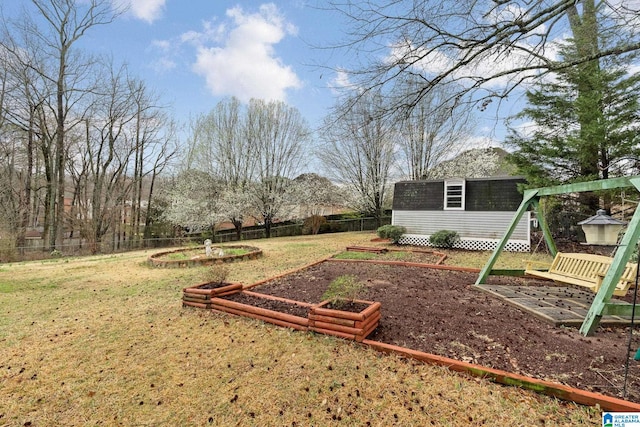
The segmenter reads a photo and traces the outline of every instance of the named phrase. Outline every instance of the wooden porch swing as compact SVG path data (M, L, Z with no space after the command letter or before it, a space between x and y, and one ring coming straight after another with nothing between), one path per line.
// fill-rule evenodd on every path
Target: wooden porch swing
M586 288L596 294L601 287L604 278L613 261L612 257L582 253L565 253L557 252L552 263L548 265L531 261L526 264L525 275L552 280L557 283L574 285ZM635 285L637 264L628 262L614 290L613 295L620 296L625 296L631 286ZM540 265L546 268L541 270Z
M536 212L547 246L554 257L554 261L547 271L541 271L531 265L521 272L551 279L558 282L588 287L596 294L590 308L580 329L582 335L592 335L596 330L603 315L632 315L633 305L614 304L610 301L613 294L619 295L635 283L637 271L637 264L628 263L631 254L635 251L640 235L640 209L636 208L632 218L613 258L593 255L559 253L543 215L539 215L539 202L541 197L571 193L633 187L640 191L640 176L632 176L525 190L522 201L507 230L476 280L476 285L483 284L491 273L492 269L523 214L532 206Z

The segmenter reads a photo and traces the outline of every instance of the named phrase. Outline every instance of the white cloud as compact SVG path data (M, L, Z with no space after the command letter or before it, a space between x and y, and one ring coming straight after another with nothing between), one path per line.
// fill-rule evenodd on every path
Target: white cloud
M334 78L330 81L329 85L331 89L334 94L339 94L343 90L347 89L348 90L352 90L356 87L352 81L350 80L350 76L348 72L344 70L338 69L335 74Z
M438 50L427 51L422 47L416 47L410 43L393 46L387 60L396 62L403 57L405 62L412 63L413 68L427 75L437 75L451 70L450 79L463 83L467 81L472 85L479 78L495 77L485 82L483 86L487 88L496 88L505 87L512 81L517 81L526 75L533 76L537 74L536 70L520 73L508 73L513 69L531 65L532 61L527 51L530 47L522 44L524 51L514 50L509 54L488 51L483 53L478 52L478 59L469 65L458 66L460 59Z
M288 89L301 87L301 81L291 67L283 63L276 53L274 47L288 35L295 35L297 30L294 26L287 22L273 3L261 5L257 12L249 13L240 7L227 10L228 22L220 23L207 22L201 32L190 32L183 34L181 40L196 45L196 60L192 67L195 72L205 78L208 89L215 95L220 96L233 95L244 101L254 98L270 100L284 100Z
M464 150L477 149L483 149L500 146L500 142L494 137L487 135L482 136L480 135L469 135L461 142L461 146L464 147Z
M124 7L135 17L150 23L160 18L162 14L166 0L111 0L116 7Z
M186 32L180 35L180 42L189 44L200 47L210 44L218 44L223 43L228 32L227 24L223 23L219 24L215 21L205 21L202 25L203 27L201 31L196 31L194 30Z
M177 56L176 54L178 46L174 41L168 40L153 40L151 43L151 48L160 53L159 56L148 64L156 73L161 74L174 70L178 67Z
M162 51L168 51L173 48L172 47L172 43L168 40L153 40L151 44L152 44L152 46L157 48Z
M513 131L518 135L523 138L531 138L540 128L538 124L533 121L527 121L512 125Z
M162 57L150 64L152 69L159 74L176 69L178 64L173 60L166 57Z

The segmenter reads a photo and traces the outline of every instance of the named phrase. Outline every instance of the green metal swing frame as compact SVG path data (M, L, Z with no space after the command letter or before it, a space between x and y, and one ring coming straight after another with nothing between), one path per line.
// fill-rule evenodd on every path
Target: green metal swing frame
M634 187L640 192L640 175L635 176L616 178L562 185L525 190L522 201L507 230L476 280L475 285L483 284L491 273L498 258L523 215L531 206L535 211L547 245L554 258L558 251L543 215L539 214L540 202L541 197L572 193ZM603 279L602 286L596 294L589 310L580 328L580 333L586 336L591 335L595 332L603 315L631 315L633 305L624 305L611 303L610 301L616 286L630 257L635 250L640 234L640 207L637 207L613 258L612 263Z

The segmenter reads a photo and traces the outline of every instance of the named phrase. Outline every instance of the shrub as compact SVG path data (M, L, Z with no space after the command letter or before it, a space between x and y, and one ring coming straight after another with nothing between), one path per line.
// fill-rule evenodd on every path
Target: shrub
M0 227L0 262L10 262L14 261L18 259L18 249L16 246L16 236L15 232L10 231L6 228Z
M334 307L340 308L345 302L355 300L365 290L365 285L358 281L357 277L353 275L342 275L332 281L322 297L323 300L329 300Z
M348 231L346 227L341 223L337 222L328 222L320 226L318 234L333 233Z
M320 230L321 226L327 223L326 217L319 215L312 215L304 220L303 227L303 234L311 234L316 235Z
M215 264L208 268L205 274L204 280L209 281L207 282L214 283L220 285L224 283L230 271L229 267L223 264Z
M56 249L55 249L51 251L50 256L52 258L61 258L63 256L62 252Z
M452 248L456 242L457 242L461 239L456 231L446 230L441 230L432 234L429 239L430 244L436 247L448 248Z
M406 233L406 228L401 226L389 225L385 225L377 228L377 235L381 238L387 238L391 240L395 244L397 244L402 236Z

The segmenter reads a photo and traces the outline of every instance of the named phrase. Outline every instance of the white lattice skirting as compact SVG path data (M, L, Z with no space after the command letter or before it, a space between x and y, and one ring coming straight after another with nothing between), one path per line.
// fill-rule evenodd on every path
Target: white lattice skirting
M493 251L497 246L499 240L489 239L483 239L461 238L454 246L454 248L459 249L483 251ZM429 242L429 236L404 234L399 241L400 244L419 246L432 246ZM511 252L530 252L530 242L523 240L509 240L506 244L504 250Z

